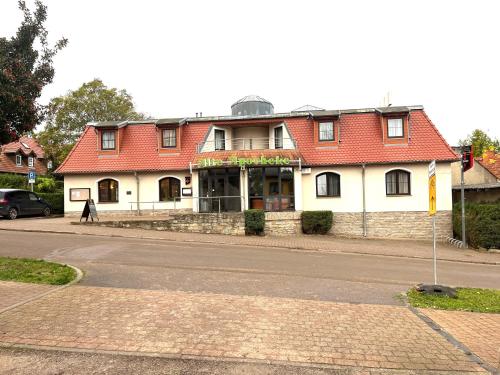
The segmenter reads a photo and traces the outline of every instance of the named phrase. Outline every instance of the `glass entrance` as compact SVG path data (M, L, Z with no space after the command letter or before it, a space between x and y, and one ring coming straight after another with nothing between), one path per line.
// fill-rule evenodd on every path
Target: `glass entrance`
M199 170L199 212L218 212L241 211L240 172L239 168L222 168L218 169Z
M263 209L266 211L292 211L295 209L294 194L294 176L292 167L257 167L248 169L249 205L253 209Z

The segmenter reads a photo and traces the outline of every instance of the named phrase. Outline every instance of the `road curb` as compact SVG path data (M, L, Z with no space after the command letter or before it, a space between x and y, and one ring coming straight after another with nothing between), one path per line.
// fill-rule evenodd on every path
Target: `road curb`
M0 310L0 315L6 312L21 306L28 303L32 302L52 293L62 290L79 282L83 277L83 272L78 268L72 265L56 262L50 261L53 263L62 264L60 265L65 265L75 270L76 274L76 278L67 284L61 285L62 286L57 286L52 289L32 297Z
M28 232L37 233L64 234L72 234L89 236L104 237L125 238L159 240L175 242L197 243L204 244L214 244L233 245L249 247L261 246L262 245L243 244L232 241L224 241L226 242L203 240L183 240L167 238L147 236L126 235L116 234L105 234L87 233L72 231L38 230L34 229L0 228L0 231ZM288 246L268 244L262 247L281 249L286 249L307 252L316 252L332 254L366 255L409 259L432 260L431 257L400 255L378 253L362 252L353 252L338 250L330 250L318 248L307 248L299 246ZM500 262L491 262L481 261L440 258L438 256L437 260L440 261L470 264L477 264L497 266L500 265Z

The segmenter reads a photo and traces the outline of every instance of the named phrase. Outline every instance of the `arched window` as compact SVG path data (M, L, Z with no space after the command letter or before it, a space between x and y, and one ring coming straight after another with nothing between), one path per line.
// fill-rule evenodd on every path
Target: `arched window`
M172 177L167 177L159 180L159 201L171 201L175 198L180 198L180 180L176 178Z
M403 170L393 170L386 173L386 195L410 195L410 172Z
M340 175L332 172L326 172L320 174L316 176L316 191L317 197L340 197Z
M117 181L113 179L105 179L98 182L98 190L99 202L104 203L114 202L118 202L118 189L119 185Z

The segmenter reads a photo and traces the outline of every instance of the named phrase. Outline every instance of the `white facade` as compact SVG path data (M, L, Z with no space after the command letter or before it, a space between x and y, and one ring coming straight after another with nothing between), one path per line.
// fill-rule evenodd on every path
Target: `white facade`
M133 172L92 175L64 175L65 213L82 213L85 201L70 201L70 188L90 188L91 196L99 212L136 212L139 200L141 210L154 210L181 209L190 209L197 211L197 201L199 188L197 171L191 175L189 171L138 173L136 177ZM348 213L363 212L362 166L337 166L333 167L313 167L309 173L294 166L294 182L295 210L329 210ZM414 211L428 211L428 167L427 163L396 165L367 165L365 171L365 203L367 212ZM436 170L437 192L437 211L450 211L452 207L452 183L450 163L438 163ZM395 169L402 169L410 173L410 195L394 196L386 195L385 173ZM181 188L191 188L193 196L181 196L180 202L160 202L159 181L166 177L173 177L179 179ZM316 176L324 172L333 172L340 175L340 197L316 197ZM99 203L98 182L108 178L118 181L118 203ZM244 209L248 209L248 172L244 169L240 174L240 188ZM139 196L136 195L139 179Z

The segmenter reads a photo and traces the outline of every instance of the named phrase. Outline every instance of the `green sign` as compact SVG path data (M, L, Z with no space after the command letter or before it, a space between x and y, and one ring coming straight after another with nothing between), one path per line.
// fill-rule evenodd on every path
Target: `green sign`
M239 157L235 156L230 156L227 160L208 158L202 159L198 161L198 167L201 168L227 166L237 166L241 167L250 166L267 166L265 165L274 166L285 166L290 164L290 158L278 156L274 157L266 157L262 155L260 157L248 158Z

